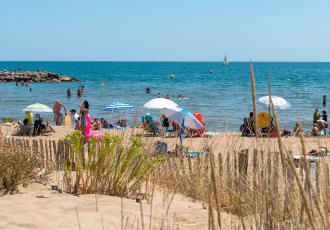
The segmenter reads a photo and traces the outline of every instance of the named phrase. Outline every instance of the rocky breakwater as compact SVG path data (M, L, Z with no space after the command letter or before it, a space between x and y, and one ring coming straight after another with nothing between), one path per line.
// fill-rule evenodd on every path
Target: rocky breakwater
M40 70L34 71L12 71L2 70L4 71L0 71L0 82L30 82L28 83L37 82L75 82L79 81L79 80L70 76L60 75L59 74L45 71L38 71Z

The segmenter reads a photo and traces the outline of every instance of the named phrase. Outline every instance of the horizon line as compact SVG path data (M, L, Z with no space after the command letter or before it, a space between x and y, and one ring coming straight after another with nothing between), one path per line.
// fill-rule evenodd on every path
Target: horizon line
M205 60L201 61L197 60L0 60L0 62L115 62L132 62L130 63L139 62L152 62L156 63L167 62L174 62L181 63L179 62L192 63L200 62L203 63L224 63L220 60L216 61L212 60L207 61ZM254 63L330 63L330 59L329 61L301 61L297 60L293 61L283 60L285 61L273 60L261 60L263 61L257 60L248 60L244 61L240 60L232 61L228 62L231 63L248 63L251 61Z

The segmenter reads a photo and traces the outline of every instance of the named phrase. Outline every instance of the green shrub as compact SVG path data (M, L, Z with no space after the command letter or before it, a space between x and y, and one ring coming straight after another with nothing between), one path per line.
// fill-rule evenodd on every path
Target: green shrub
M164 161L164 157L156 157L148 153L141 138L135 137L131 138L130 143L125 146L119 136L106 135L103 141L98 143L97 140L92 138L88 148L84 146L84 139L80 132L75 132L65 137L72 145L72 153L71 158L66 163L64 178L66 192L74 192L82 194L91 193L96 193L124 197L132 197L137 193L141 185L156 166ZM73 171L73 161L75 166L75 171Z

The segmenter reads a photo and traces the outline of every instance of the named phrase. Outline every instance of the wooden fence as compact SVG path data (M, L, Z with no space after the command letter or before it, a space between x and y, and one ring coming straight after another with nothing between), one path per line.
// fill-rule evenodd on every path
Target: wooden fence
M70 158L72 150L71 151L71 146L69 142L65 140L52 140L42 139L20 138L12 137L7 140L12 147L18 146L22 148L27 151L32 150L41 154L41 156L44 160L45 164L45 167L51 166L56 166L57 169L63 169L64 162Z

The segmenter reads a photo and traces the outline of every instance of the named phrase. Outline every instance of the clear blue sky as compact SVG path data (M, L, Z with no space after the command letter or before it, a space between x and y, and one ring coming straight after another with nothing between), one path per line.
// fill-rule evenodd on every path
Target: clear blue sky
M330 61L330 0L275 0L271 1L259 0L161 0L116 0L1 0L0 26L1 30L0 41L0 60L98 60L141 61L145 60L156 61L170 60L177 61L219 61L226 53L231 61L247 61L251 58L256 61Z

